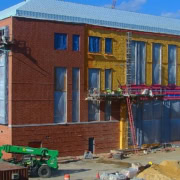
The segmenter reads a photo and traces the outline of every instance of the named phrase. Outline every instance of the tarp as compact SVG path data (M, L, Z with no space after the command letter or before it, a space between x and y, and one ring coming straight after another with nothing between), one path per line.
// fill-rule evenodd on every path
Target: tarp
M155 100L157 101L148 101L142 102L138 104L133 104L133 114L136 130L137 139L138 145L147 144L158 143L174 141L179 141L180 139L180 101L161 101Z
M2 51L0 51L0 124L6 124L8 123L7 116L7 87L6 89L7 85L7 53L5 53Z

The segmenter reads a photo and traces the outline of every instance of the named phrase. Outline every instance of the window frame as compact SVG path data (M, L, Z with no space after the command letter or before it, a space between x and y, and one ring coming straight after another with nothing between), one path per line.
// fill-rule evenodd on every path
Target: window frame
M104 76L105 76L104 81L105 79L104 86L105 90L109 88L106 88L106 71L109 70L111 75L111 86L110 90L112 90L112 69L105 69L104 73L105 71Z
M54 48L55 50L66 51L68 49L68 34L67 33L54 33ZM57 40L56 39L57 36L61 36L62 35L63 36L64 35L66 37L66 44L65 44L65 48L59 48L59 46L58 46L59 45L59 43L56 44L56 42ZM57 44L58 44L58 45ZM57 46L58 46L58 47Z
M101 52L101 37L95 36L89 36L88 39L88 52L91 53L97 53L97 54ZM98 51L94 50L91 51L90 48L90 38L95 38L99 40L98 49Z
M80 50L80 35L78 34L73 34L72 37L72 51L77 52L81 51ZM75 50L74 47L74 37L77 36L78 36L78 50Z
M55 67L54 70L54 121L52 121L56 124L62 124L67 123L67 116L68 108L67 110L68 106L68 102L67 95L68 97L67 93L68 89L67 90L68 86L67 88L67 81L68 71L67 67ZM65 99L66 103L66 109L65 116L66 116L64 121L60 122L62 121L58 122L55 122L55 93L57 92L66 92L66 98L65 96L66 101ZM66 82L64 82L65 88L62 90L57 89L56 86L57 74L56 76L57 69L61 69L59 68L64 69L65 69L65 74L66 78L65 80Z
M105 101L104 112L104 121L106 121L107 122L112 120L112 101L107 100ZM111 113L109 114L110 116L109 115L110 119L106 119L107 115L106 117L107 113L108 115L107 111L106 111L107 109L106 110L107 106L110 107L110 111L108 111L109 112Z
M113 54L113 39L111 38L105 38L105 54L109 55ZM107 39L111 40L110 47L110 52L107 52L107 48L106 50L107 46L106 47L107 43L106 40L109 40Z
M132 81L131 84L134 85L145 85L146 83L146 75L147 77L146 73L147 67L146 68L147 60L147 42L143 41L140 41L132 40L132 44L133 42L135 46L134 47L134 51L135 49L134 54L135 52L134 63L134 80L133 78L134 84ZM142 83L143 80L141 76L140 77L141 73L140 71L139 75L137 69L138 65L138 61L137 57L138 49L138 44L143 44L144 42L144 57L145 55L144 60L144 69L143 69L145 73L144 72L143 78L144 76L144 82ZM131 49L131 58L133 58L132 53L132 46ZM137 77L138 76L141 78L138 83L138 79ZM127 75L126 77L126 82L127 80Z
M100 111L101 113L100 108L100 101L96 100L98 101L94 100L96 101L92 100L89 100L88 103L88 122L99 122L100 120ZM94 104L97 108L99 108L94 111L96 115L97 114L98 114L97 119L98 120L93 120L89 119L91 114L89 114L89 109L91 105L92 107L93 105ZM93 108L90 109L91 111Z
M80 85L81 81L80 77L81 78L80 74L81 76L80 72L81 74L80 69L80 67L73 67L72 70L72 76L73 74L73 70L78 69L79 82L78 83L78 90L77 90L79 93L79 99L78 97L79 103L79 107L78 108L79 110L78 114L79 112L79 117L78 121L73 121L73 116L72 118L72 123L79 123L81 120L81 109L80 111L81 101L80 102L81 97L80 99L81 93L80 87L81 89ZM72 79L72 92L76 90L73 89L73 76ZM72 109L73 107L73 97L72 99ZM73 111L72 114L73 115Z
M88 90L90 90L89 83L89 70L93 69L92 70L94 69L99 70L98 77L99 75L98 86L99 86L98 89L99 91L101 88L101 69L99 68L88 68Z
M162 83L162 44L160 43L152 43L152 85L161 85ZM154 51L153 49L154 45L160 45L160 73L159 71L160 75L160 81L159 79L160 83L159 84L155 84L153 81L153 74L154 70L153 72L154 67L153 69L154 59L154 53L153 55Z
M167 49L168 49L167 53L168 61L168 85L173 86L175 86L177 83L177 62L178 58L177 60L178 56L178 53L177 55L178 51L177 45L173 44L168 44ZM175 83L173 84L174 83L169 83L169 46L175 46L176 48L176 54L175 67L176 72L174 73L176 73L175 76Z

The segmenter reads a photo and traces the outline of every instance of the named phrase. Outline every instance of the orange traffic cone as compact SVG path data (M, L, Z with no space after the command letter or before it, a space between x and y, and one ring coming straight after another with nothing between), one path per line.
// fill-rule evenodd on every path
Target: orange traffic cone
M70 175L69 174L65 174L64 176L64 180L70 180Z
M99 171L96 175L96 179L100 179Z

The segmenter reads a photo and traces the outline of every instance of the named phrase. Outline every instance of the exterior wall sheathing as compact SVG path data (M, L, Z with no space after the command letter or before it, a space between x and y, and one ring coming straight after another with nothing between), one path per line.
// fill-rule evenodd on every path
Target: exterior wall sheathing
M105 90L104 83L105 82L104 75L104 70L112 67L113 71L112 90L116 90L119 86L119 81L121 85L126 85L126 41L127 37L126 36L126 32L123 32L115 30L108 30L108 28L97 28L99 27L94 28L91 26L88 30L88 36L96 36L101 38L101 53L88 53L88 68L101 68L101 90ZM179 78L180 72L180 40L175 37L168 37L168 35L163 37L156 35L146 35L139 33L134 33L134 35L132 31L133 37L132 35L132 40L137 41L141 41L146 43L146 84L144 85L151 86L152 84L152 43L158 43L162 45L162 82L161 86L168 86L168 45L177 45L177 76L176 74L177 80L176 85L180 87L180 82ZM113 50L112 54L105 54L105 38L113 38L113 44L112 46Z
M7 66L8 71L7 75L8 83L8 98L7 107L8 111L7 115L9 123L11 124L12 120L11 116L12 108L12 102L11 104L12 94L11 88L12 80L12 55L10 51L8 54L8 68ZM6 125L0 125L0 146L4 144L12 144L12 129L10 128ZM7 19L0 21L0 27L3 27L8 26L9 28L9 32L10 40L12 37L12 18L7 18ZM5 154L4 157L11 157L7 154Z
M11 98L12 94L11 90L12 74L12 55L10 52L8 55L8 75L7 73L8 79L8 108L7 106L8 110L8 115L7 115L9 119L10 124L11 122L11 109L12 111L11 104ZM9 126L0 125L0 145L1 145L5 143L11 143L12 139L11 141L11 128L7 127ZM12 18L7 18L9 19L6 19L2 21L0 21L0 27L3 27L8 26L9 28L9 34L11 39L12 37Z
M98 27L89 26L87 32L88 30L88 36L96 36L101 38L100 42L101 46L100 53L88 53L88 68L98 68L102 71L100 75L101 81L100 85L101 91L105 89L104 85L105 80L105 76L104 69L112 69L112 90L116 90L121 85L126 85L126 39L127 39L126 35L126 31L108 28ZM177 81L176 82L176 86L180 85L180 44L180 39L176 37L161 36L161 35L150 33L146 34L142 32L132 32L132 40L137 41L141 41L146 43L146 72L145 76L146 82L143 86L152 86L152 43L158 43L162 45L162 71L161 75L162 81L161 85L158 85L158 87L168 87L168 45L177 45L177 60L176 64L177 70L176 77ZM122 100L121 104L119 114L120 112L120 148L123 149L128 147L128 134L127 109L126 102ZM112 38L113 40L112 47L113 51L111 55L105 54L105 38Z

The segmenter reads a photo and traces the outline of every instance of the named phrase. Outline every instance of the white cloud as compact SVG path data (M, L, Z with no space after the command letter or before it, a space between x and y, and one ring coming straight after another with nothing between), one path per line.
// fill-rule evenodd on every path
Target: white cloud
M117 9L125 10L130 11L139 11L137 10L141 9L141 7L148 1L146 0L127 0L129 1L125 1L121 2L121 4L116 6Z
M178 12L166 12L161 14L161 16L173 18L180 18L180 10L176 11Z

